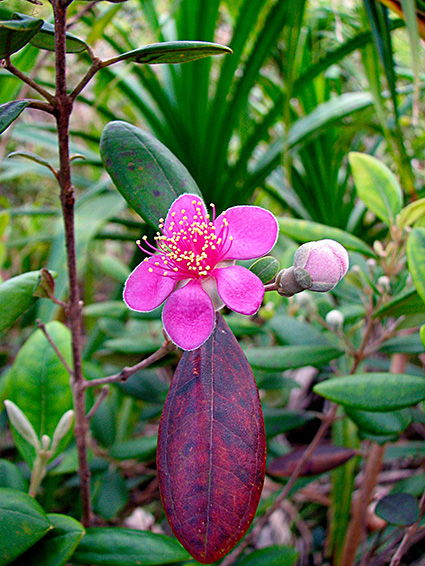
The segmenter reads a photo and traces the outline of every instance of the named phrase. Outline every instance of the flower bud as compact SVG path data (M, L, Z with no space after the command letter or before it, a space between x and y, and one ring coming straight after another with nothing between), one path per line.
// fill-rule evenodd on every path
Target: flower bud
M65 436L71 428L73 423L74 417L74 410L70 410L66 412L61 418L54 432L53 436L51 450L53 454L55 452L60 442Z
M9 419L11 423L19 434L30 444L35 448L36 452L37 452L41 449L40 442L36 434L32 425L26 416L22 411L16 404L9 400L5 400L4 403Z
M335 332L337 332L341 331L343 326L344 320L344 316L341 311L337 310L338 309L334 309L330 311L329 311L326 316L326 322L329 328Z
M335 241L328 239L305 243L299 247L294 256L294 275L298 283L306 289L318 292L326 292L332 290L347 272L349 265L348 253L342 245ZM308 281L305 272L309 275L312 283L308 286L304 286Z

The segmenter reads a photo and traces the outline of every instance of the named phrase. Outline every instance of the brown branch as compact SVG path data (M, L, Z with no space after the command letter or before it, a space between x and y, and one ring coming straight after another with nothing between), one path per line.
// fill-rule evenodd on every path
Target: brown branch
M177 347L170 341L166 340L159 349L150 356L141 361L137 364L131 367L125 367L118 373L102 378L84 381L84 388L101 386L112 383L124 382L132 375L154 363L175 349Z
M90 421L98 409L105 398L108 394L109 390L109 386L104 386L106 387L103 387L97 398L95 402L86 416L86 421Z
M299 461L294 471L282 491L271 506L267 510L262 517L257 520L253 528L245 537L239 545L228 555L224 559L220 566L229 566L233 564L246 547L254 540L255 540L268 521L273 512L279 508L284 500L287 498L292 488L296 482L303 468L310 458L312 454L319 444L334 420L338 406L333 404L324 418L317 433Z
M37 320L37 325L42 331L46 337L49 343L59 358L65 368L71 377L75 374L67 362L49 334L47 330L45 325L38 318Z
M55 103L55 97L38 84L32 79L23 73L12 64L9 57L5 58L4 68L25 83L37 92L42 96L52 105Z
M93 55L93 53L90 49L90 54L92 58L92 64L89 70L85 76L84 76L80 82L69 95L71 101L74 101L76 98L87 85L97 72L101 69L103 65L101 60Z

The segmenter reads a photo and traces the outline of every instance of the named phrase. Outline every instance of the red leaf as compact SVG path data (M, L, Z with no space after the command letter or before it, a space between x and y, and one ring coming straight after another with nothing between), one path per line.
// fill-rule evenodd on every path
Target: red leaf
M231 550L244 535L252 522L259 502L265 474L266 448L264 425L258 392L251 368L237 341L221 316L217 314L217 324L211 337L197 350L184 353L176 371L164 408L159 429L157 457L158 473L162 502L172 530L181 543L197 561L207 564L214 562Z
M324 473L344 464L356 454L355 450L337 446L319 446L312 454L308 460L302 467L300 476L310 476ZM306 447L299 447L289 453L277 458L270 463L267 469L268 474L277 477L290 477L304 454Z

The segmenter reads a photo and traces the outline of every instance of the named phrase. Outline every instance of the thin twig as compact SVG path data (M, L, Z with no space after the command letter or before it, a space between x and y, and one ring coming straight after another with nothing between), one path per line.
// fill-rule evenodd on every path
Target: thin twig
M38 318L37 320L37 325L42 331L46 337L49 343L57 355L70 376L73 376L74 372L73 371L67 362L51 337L48 332L44 323L42 323Z
M84 381L84 388L101 386L112 383L124 382L132 375L154 363L175 349L177 347L170 341L166 340L158 350L148 357L131 367L125 367L118 373L102 378Z
M11 62L9 57L7 57L4 64L4 68L36 91L46 99L50 104L54 105L55 101L55 97L38 84L32 79L27 76L14 66Z
M94 76L102 67L102 62L99 58L95 57L92 51L90 49L91 53L90 54L92 58L92 64L89 70L86 74L81 80L80 82L69 95L71 101L74 101L76 98L87 85Z
M225 557L220 566L231 566L243 551L252 541L256 539L261 531L267 523L271 515L280 507L282 503L288 496L292 488L296 482L300 474L302 469L320 443L322 439L333 422L337 411L338 406L335 403L330 409L322 422L318 431L310 444L303 454L287 483L279 495L271 506L267 510L261 518L259 518L254 527L245 537L235 550Z
M109 386L104 386L98 396L95 402L86 416L86 421L90 421L98 409L105 398L108 394L109 390Z

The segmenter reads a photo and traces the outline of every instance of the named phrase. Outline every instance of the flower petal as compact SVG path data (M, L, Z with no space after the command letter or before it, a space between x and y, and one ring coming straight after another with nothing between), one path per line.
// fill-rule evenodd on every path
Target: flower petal
M175 285L176 281L166 276L164 276L156 269L152 267L157 257L153 256L138 265L129 276L125 284L123 295L124 301L130 309L143 312L148 312L160 306L172 291ZM152 273L148 269L153 269Z
M264 296L264 287L259 278L249 270L241 266L236 265L225 268L217 269L213 270L213 275L216 279L218 292L221 298L230 309L236 312L247 315L251 315L256 313L261 305L262 300Z
M217 229L221 228L225 217L228 222L229 232L228 236L233 238L232 245L229 251L223 259L252 259L260 257L269 252L275 244L278 236L278 225L274 216L268 210L255 206L237 206L228 209L217 218L215 222Z
M162 319L165 330L175 344L183 350L195 350L207 340L213 331L215 323L215 313L213 304L209 296L202 288L201 283L197 280L192 280L182 288L176 291L170 296L165 305L163 310Z
M167 236L171 236L172 231L170 227L173 222L178 225L180 221L183 221L183 217L186 217L189 224L193 223L193 216L197 214L196 208L201 209L201 213L204 217L207 213L205 205L199 195L191 194L187 193L180 196L173 202L167 214L163 228L164 232Z

